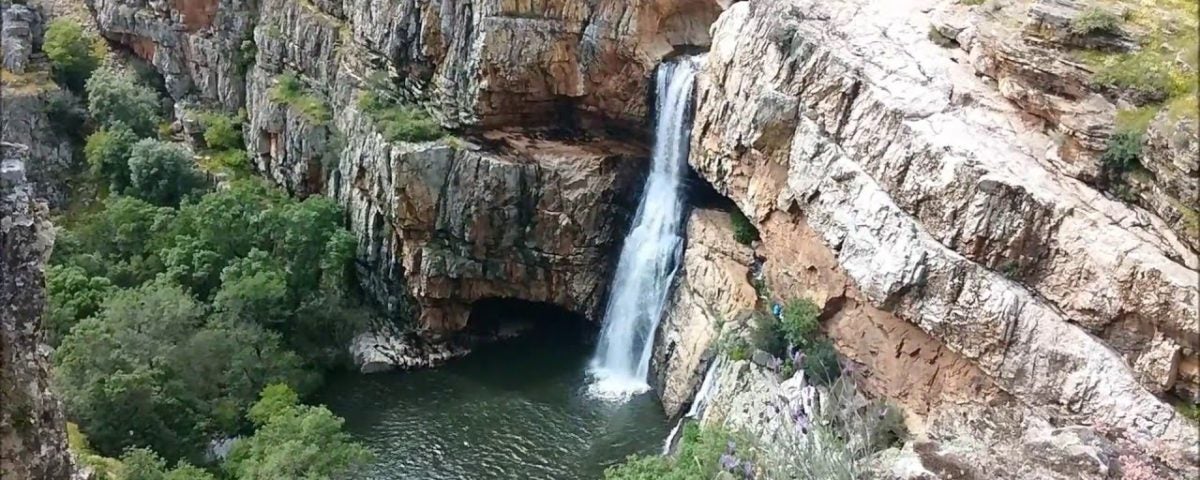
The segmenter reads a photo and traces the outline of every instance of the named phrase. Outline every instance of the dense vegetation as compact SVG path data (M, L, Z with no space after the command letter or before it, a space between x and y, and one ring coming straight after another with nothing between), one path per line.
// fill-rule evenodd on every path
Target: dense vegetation
M95 66L75 58L90 41L69 24L55 23L61 51L53 67L78 79L87 98L86 126L91 131L82 150L89 167L82 192L99 191L100 200L77 199L57 222L61 226L47 271L49 341L54 347L54 380L72 422L72 449L107 479L209 479L332 478L366 460L366 452L341 432L341 421L326 409L298 403L320 383L323 372L344 362L345 346L367 312L351 296L355 240L342 226L343 212L330 200L320 196L299 201L254 179L233 177L217 187L188 145L154 137L166 114L158 94L135 75L115 65ZM244 155L239 117L210 111L201 118L205 154ZM206 453L211 441L240 436L223 466Z
M400 94L393 89L390 82L383 76L378 74L370 77L367 83L367 90L361 93L358 100L358 108L370 118L379 132L388 140L400 142L419 142L436 140L446 136L445 130L422 108L402 102Z

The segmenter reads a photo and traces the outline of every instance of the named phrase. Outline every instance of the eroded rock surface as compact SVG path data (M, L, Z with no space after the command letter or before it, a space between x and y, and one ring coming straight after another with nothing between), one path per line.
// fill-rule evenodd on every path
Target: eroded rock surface
M733 5L715 24L713 45L699 83L691 162L698 172L761 224L778 216L814 231L867 304L911 324L971 364L1006 394L1061 418L1110 424L1143 443L1153 437L1160 450L1153 453L1179 472L1196 470L1195 426L1154 395L1174 388L1179 353L1194 351L1198 338L1195 258L1158 218L1110 199L1063 173L1044 156L1046 136L1019 123L1020 113L991 86L975 78L972 66L955 63L930 40L922 2L885 5L862 1L745 2ZM1137 331L1142 342L1121 342Z
M35 198L34 190L25 176L29 152L24 146L0 142L0 473L5 478L39 480L62 480L70 477L71 465L66 445L65 420L61 406L50 390L49 356L41 324L46 308L44 269L54 239L47 206Z
M676 284L656 337L652 363L656 388L668 417L675 417L690 403L716 353L714 348L723 324L736 321L739 314L756 307L757 295L749 281L753 262L752 249L733 240L728 213L714 210L696 210L690 214L686 232L687 244L684 252L682 268L677 275Z

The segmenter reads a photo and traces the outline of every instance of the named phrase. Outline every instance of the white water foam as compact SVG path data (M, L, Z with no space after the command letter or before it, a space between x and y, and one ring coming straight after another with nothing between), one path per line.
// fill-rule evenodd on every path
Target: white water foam
M594 378L590 392L601 398L622 399L649 390L647 379L654 335L663 312L669 289L680 260L683 239L681 233L684 207L681 188L688 157L691 125L690 120L695 75L700 62L697 57L686 57L660 65L656 74L657 110L652 165L633 225L624 242L605 314L605 323L590 371Z

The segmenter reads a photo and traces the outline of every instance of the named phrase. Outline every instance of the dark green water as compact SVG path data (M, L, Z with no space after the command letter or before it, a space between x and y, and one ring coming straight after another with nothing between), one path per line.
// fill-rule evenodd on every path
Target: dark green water
M465 358L434 370L363 375L346 373L329 381L317 400L345 419L347 430L376 454L375 462L361 478L431 480L454 479L530 479L564 480L601 478L604 468L634 453L656 453L669 430L662 409L652 392L623 403L613 403L588 397L585 371L592 347L562 334L544 333L479 349Z

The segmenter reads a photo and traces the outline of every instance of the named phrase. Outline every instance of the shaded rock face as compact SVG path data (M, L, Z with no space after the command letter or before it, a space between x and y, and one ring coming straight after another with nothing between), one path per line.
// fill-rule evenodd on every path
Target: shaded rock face
M682 413L695 394L715 354L715 346L723 324L735 322L741 312L755 308L757 295L749 280L753 262L752 249L734 241L728 213L713 210L695 210L690 214L686 231L687 242L680 271L655 340L652 363L652 377L667 416L672 417Z
M3 53L3 67L10 72L17 74L25 73L34 52L40 51L43 24L40 12L26 5L6 4L0 7L0 16L4 22L0 30L0 40L3 45L0 49Z
M820 240L763 252L768 281L789 277L796 291L810 285L832 285L806 292L825 303L827 316L853 315L827 325L849 357L883 360L854 335L909 336L932 347L916 350L949 368L932 376L946 390L989 391L1035 409L1034 417L1114 426L1121 438L1145 446L1171 476L1196 471L1196 428L1155 394L1178 392L1180 358L1193 355L1198 342L1196 260L1159 218L1107 198L1062 171L1047 155L1048 137L1015 121L1022 114L1001 92L974 77L974 66L955 63L928 38L923 2L881 5L863 1L793 2L741 2L730 7L713 27L713 44L699 82L691 161L697 171L759 224L769 247L779 235ZM804 244L824 251L837 269L796 270L795 249ZM895 330L895 318L917 329Z
M65 436L65 421L61 406L50 391L49 360L41 324L46 305L43 269L53 243L53 232L48 220L48 209L43 202L35 200L34 191L24 174L29 152L22 146L0 142L0 475L5 478L59 480L69 478L71 467Z
M3 46L3 66L9 73L0 85L0 113L0 140L24 147L27 160L24 170L34 195L47 201L53 209L66 203L69 190L68 178L77 168L69 135L52 120L48 107L52 101L70 101L70 94L60 89L51 78L48 66L40 54L44 24L43 16L38 9L25 5L7 3L0 6L0 14L3 18L0 42Z
M376 135L350 133L352 140L330 182L330 194L346 207L365 259L368 290L396 311L414 307L419 326L431 334L459 331L466 326L472 302L489 298L509 298L555 304L598 321L616 244L620 241L638 194L638 178L646 166L643 158L619 145L562 143L498 134L509 146L489 153L443 144L389 144Z

